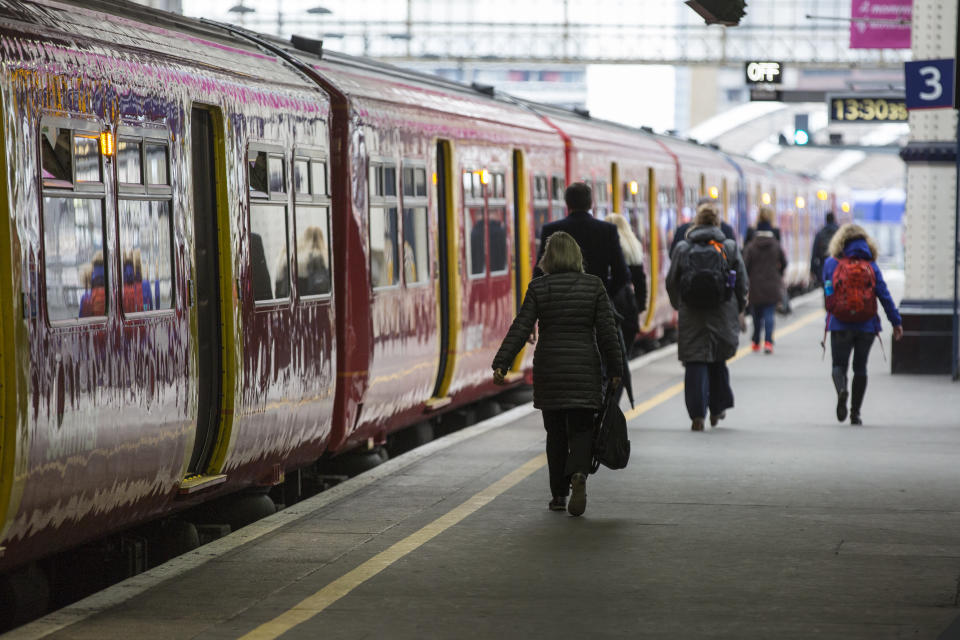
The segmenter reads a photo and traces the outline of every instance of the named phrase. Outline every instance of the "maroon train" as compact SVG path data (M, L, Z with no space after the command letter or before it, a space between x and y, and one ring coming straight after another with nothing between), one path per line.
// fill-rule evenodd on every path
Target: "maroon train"
M243 489L274 484L320 456L383 443L389 434L501 391L492 386L490 364L531 276L541 225L564 215L562 189L573 179L594 185L596 214L624 212L645 244L650 301L641 323L645 335L658 336L675 321L663 287L672 232L699 196L713 196L741 233L762 201L776 206L791 264L791 283L804 284L810 240L833 197L809 180L691 143L503 97L365 60L320 51L315 42L297 39L294 44L109 0L0 1L0 204L7 217L0 238L0 573L92 539ZM531 353L519 356L510 379L519 385L529 373Z

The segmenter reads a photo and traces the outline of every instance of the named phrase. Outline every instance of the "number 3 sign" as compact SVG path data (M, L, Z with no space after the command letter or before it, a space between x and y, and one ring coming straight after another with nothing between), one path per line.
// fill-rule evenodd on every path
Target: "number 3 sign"
M933 60L914 61L905 63L906 104L908 109L941 108L949 108L954 106L955 80L954 59L939 59Z

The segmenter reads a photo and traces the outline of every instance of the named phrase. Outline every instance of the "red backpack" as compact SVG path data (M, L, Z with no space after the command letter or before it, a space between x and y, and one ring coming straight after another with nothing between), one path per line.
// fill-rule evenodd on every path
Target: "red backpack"
M867 321L877 315L876 277L870 261L854 258L840 258L832 276L833 294L826 296L826 308L828 312L842 322L851 323L859 323Z

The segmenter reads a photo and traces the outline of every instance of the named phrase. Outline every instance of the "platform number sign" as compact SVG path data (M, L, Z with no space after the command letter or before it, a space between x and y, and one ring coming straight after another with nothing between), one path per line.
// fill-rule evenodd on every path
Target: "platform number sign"
M955 63L954 59L940 59L905 62L905 71L906 101L908 109L943 108L956 107L955 92L956 88Z

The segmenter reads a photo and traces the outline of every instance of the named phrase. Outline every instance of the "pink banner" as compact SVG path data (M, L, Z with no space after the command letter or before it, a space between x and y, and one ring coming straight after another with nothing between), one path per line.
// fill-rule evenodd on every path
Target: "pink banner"
M911 47L911 36L912 0L852 0L852 18L850 34L850 49L902 49Z

